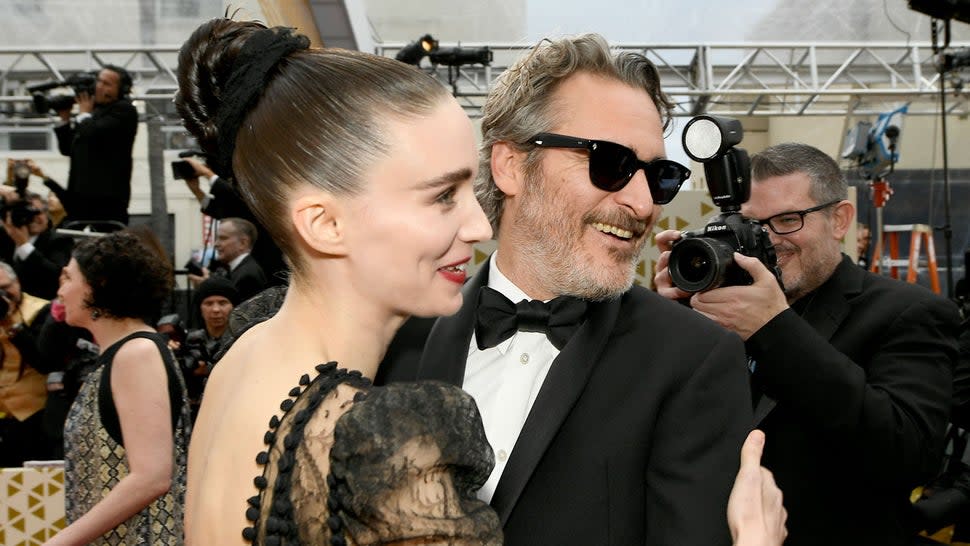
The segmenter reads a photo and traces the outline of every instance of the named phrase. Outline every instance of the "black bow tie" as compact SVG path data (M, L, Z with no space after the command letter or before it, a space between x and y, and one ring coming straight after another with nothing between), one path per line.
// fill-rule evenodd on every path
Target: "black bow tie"
M560 296L548 302L537 300L523 300L515 305L499 292L487 287L482 287L479 293L475 334L479 350L495 346L512 336L517 330L545 333L550 342L560 351L570 337L582 322L586 309L586 302L575 297L567 296Z

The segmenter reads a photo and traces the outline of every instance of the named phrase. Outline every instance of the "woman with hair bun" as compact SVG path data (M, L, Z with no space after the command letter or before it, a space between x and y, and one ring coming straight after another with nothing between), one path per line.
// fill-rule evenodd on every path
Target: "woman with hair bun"
M392 337L407 317L452 314L462 305L461 288L474 243L491 237L491 229L471 190L478 163L475 140L468 118L443 86L414 67L370 54L336 49L309 49L307 39L281 27L268 29L257 23L215 19L198 27L179 52L177 108L220 176L232 175L242 195L285 254L293 274L282 306L272 318L251 327L237 339L210 376L190 450L185 541L198 545L252 542L259 544L501 544L501 533L496 513L474 496L494 465L474 401L457 387L434 383L373 388L369 384Z
M75 247L72 259L62 271L58 297L63 304L66 324L87 329L102 349L97 368L88 375L68 414L65 426L65 493L67 525L47 545L109 545L132 544L177 545L183 543L183 510L186 481L186 462L190 420L185 386L165 338L150 326L172 287L172 269L128 231L123 231L84 241Z

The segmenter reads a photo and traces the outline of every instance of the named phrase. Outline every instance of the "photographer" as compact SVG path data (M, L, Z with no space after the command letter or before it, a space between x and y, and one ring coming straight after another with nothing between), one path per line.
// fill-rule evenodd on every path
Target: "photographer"
M250 253L266 274L266 282L269 286L283 284L287 277L286 273L288 269L284 262L280 251L269 234L248 207L232 183L213 172L206 164L191 157L182 158L191 168L194 175L185 177L186 185L199 202L203 213L216 219L241 218L250 222L255 226L257 233ZM209 185L209 192L204 191L200 185L200 177L207 178Z
M5 185L1 191L3 201L2 216L4 230L11 242L12 252L4 252L4 258L11 262L22 282L24 291L45 299L53 299L56 295L60 272L70 259L73 243L73 238L54 233L44 200L40 196L26 192L27 180L23 173L17 174L18 165L12 165L9 170L14 172L14 189ZM28 169L30 173L47 179L41 169L31 160L16 161L8 159L8 164L21 163L20 167Z
M673 286L668 267L671 246L681 235L673 230L657 234L657 244L663 250L655 279L660 294L672 299L690 298L688 303L697 311L740 335L746 345L756 399L755 423L767 436L763 461L784 493L788 516L788 545L842 544L887 546L908 544L914 532L909 494L937 470L949 411L952 371L956 356L957 307L921 287L866 272L840 251L840 242L855 218L855 208L847 198L847 185L835 161L816 148L801 144L780 144L752 157L751 198L740 206L742 214L766 227L779 263L784 288L759 259L735 253L732 259L753 278L753 284L722 287L692 294Z
M0 341L0 352L2 359L0 366L0 467L20 467L25 460L44 459L49 458L49 448L43 425L44 409L47 397L46 378L35 366L40 364L36 341L36 332L49 310L48 302L22 291L15 272L9 264L0 262Z
M178 352L179 359L183 364L183 371L186 381L193 418L197 415L198 409L202 398L205 382L215 363L214 357L219 353L225 342L230 313L239 302L239 294L231 281L221 277L210 277L200 284L194 295L195 308L200 313L204 327L188 332Z
M94 91L76 90L79 115L72 121L69 109L57 110L63 125L54 127L61 153L72 158L66 196L62 198L70 221L117 221L127 224L132 166L132 149L138 125L138 113L128 97L132 83L131 77L125 69L112 65L106 65L99 71Z

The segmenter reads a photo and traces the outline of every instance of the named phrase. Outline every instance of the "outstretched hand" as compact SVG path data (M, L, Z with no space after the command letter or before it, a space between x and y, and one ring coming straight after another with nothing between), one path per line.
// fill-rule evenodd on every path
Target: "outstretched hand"
M764 432L754 429L748 436L742 447L740 467L728 503L727 518L734 546L781 546L787 535L786 523L787 513L783 505L783 494L775 483L771 472L761 466L760 462L765 440Z

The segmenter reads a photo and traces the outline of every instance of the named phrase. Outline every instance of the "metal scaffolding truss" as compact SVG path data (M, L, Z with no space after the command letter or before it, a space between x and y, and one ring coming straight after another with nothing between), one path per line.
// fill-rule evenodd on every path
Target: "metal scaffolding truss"
M615 49L642 53L658 66L665 90L677 101L676 115L687 116L705 113L732 116L871 115L891 110L902 104L909 104L909 115L938 115L940 111L940 73L930 43L819 43L667 44L660 45L614 44ZM0 125L47 123L50 117L33 115L27 86L51 80L61 80L75 72L96 69L106 62L123 66L134 74L136 98L146 102L146 114L174 120L175 115L171 103L176 87L177 45L168 46L16 49L0 47ZM451 88L471 116L478 116L485 98L498 75L530 48L530 44L466 44L462 47L490 47L495 58L490 66L431 66L426 58L420 66ZM946 109L952 115L970 115L969 91L964 89L959 70L946 74ZM392 57L406 44L392 43L377 45L376 53ZM946 51L964 51L968 44L957 44Z
M676 115L687 116L708 113L731 116L870 115L892 110L901 104L909 104L909 115L931 115L940 113L938 57L929 43L842 43L665 44L660 45L614 44L615 49L642 53L657 65L665 89L677 102ZM495 78L529 47L518 44L464 44L468 47L490 46L495 57L491 67L463 66L459 68L421 65L451 87L472 115L478 112ZM947 112L956 115L970 114L970 104L959 73L947 73ZM377 47L378 54L393 56L404 44L388 44ZM957 44L946 52L963 50L967 44Z

